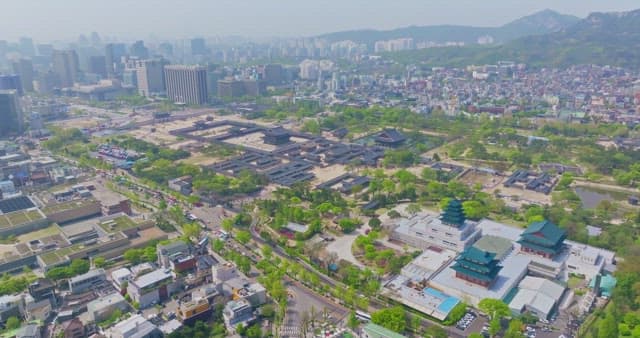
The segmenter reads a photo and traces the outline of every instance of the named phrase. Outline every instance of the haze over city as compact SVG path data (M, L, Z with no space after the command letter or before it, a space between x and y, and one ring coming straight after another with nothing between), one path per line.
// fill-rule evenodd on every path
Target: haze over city
M639 0L233 0L0 0L0 338L640 338L640 19Z
M599 0L525 0L521 1L503 0L478 1L474 0L401 0L397 1L335 0L316 1L286 0L265 1L261 0L187 0L183 1L127 0L98 1L72 0L52 1L25 0L21 1L5 1L0 15L0 30L2 38L12 40L25 35L40 40L74 39L80 34L95 31L101 34L127 39L146 38L150 36L167 38L198 36L220 36L237 35L255 37L278 36L305 36L344 30L368 28L387 29L415 25L453 24L479 26L497 26L534 12L548 8L563 13L583 17L593 11L620 11L633 9L639 2L632 0L603 1Z

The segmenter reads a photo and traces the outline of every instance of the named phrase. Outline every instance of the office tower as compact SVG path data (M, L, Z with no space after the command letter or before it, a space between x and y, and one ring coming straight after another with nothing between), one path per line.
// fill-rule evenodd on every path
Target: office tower
M13 90L0 90L0 122L0 137L6 137L12 135L21 134L23 126L22 113L19 104L17 91Z
M88 66L88 72L91 73L96 74L103 78L107 78L107 70L106 57L104 56L91 56L89 57Z
M37 47L37 51L39 56L50 56L54 53L53 52L54 49L52 44L38 44Z
M158 94L161 94L165 92L165 86L164 67L169 63L165 60L161 59L155 59L153 60L136 60L135 63L136 68L137 84L139 95L147 97Z
M96 32L92 32L91 35L91 42L93 46L97 46L101 45L102 41L98 33Z
M0 90L14 90L16 91L18 95L23 95L23 89L20 77L17 75L0 75Z
M191 54L194 55L204 55L207 53L205 44L205 40L202 38L195 38L190 41L191 43Z
M121 43L110 43L105 46L105 59L107 74L108 77L113 77L119 74L123 70L121 59L126 53L126 46Z
M149 56L148 49L144 46L144 42L140 39L130 46L130 55L136 57L140 59L147 59Z
M275 85L283 83L283 69L282 65L278 64L269 64L264 67L264 74L263 78L267 84L271 85Z
M78 64L78 56L74 50L54 50L52 57L53 59L53 72L57 75L59 86L63 88L68 87L72 87L78 78L79 67Z
M161 43L158 48L161 55L164 57L171 59L173 56L173 45L170 43L168 43L164 42L166 43Z
M15 73L20 76L22 87L25 92L33 92L34 88L33 89L34 74L33 65L30 59L26 59L22 58L14 61L12 66Z
M207 101L207 72L205 67L198 66L170 65L165 67L165 78L167 93L167 97L174 102L189 104L205 104Z
M35 48L32 39L27 37L23 37L19 39L20 51L23 56L27 56L31 57L35 56Z

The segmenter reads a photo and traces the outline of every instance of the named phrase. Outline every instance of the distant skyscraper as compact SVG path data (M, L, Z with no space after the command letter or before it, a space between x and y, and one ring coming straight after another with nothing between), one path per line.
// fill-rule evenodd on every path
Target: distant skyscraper
M274 85L281 84L283 81L283 69L282 65L278 64L269 64L264 67L264 75L263 79L265 80L267 84Z
M136 57L140 59L146 59L150 56L149 55L148 49L144 46L144 42L140 39L130 46L130 55Z
M208 94L207 83L207 72L205 67L197 66L170 65L165 67L165 77L167 92L167 97L174 102L190 104L203 104L207 103Z
M53 45L49 44L38 44L37 47L37 51L39 56L46 56L50 57L53 53L54 47L53 49Z
M89 58L88 65L88 69L89 73L97 74L103 78L107 77L106 56L90 56Z
M72 87L78 78L79 66L77 53L73 50L54 50L52 57L53 61L53 72L57 75L60 87L64 88L67 87Z
M113 77L121 73L123 68L121 58L126 55L126 46L121 43L110 43L105 46L105 63L106 61L107 74L109 77Z
M19 104L17 92L14 90L0 90L0 122L0 137L6 137L12 135L20 134L23 129L23 119L21 110Z
M141 96L149 97L156 94L160 94L165 92L165 82L164 67L169 63L165 60L161 59L157 59L153 60L139 60L135 61L138 91Z
M37 78L34 85L34 90L39 93L44 94L48 94L52 93L54 89L58 84L58 77L53 71L49 71L45 73L40 73Z
M204 55L207 53L206 49L205 40L202 38L196 38L191 40L191 54L194 55Z
M35 56L35 48L32 39L27 37L23 37L19 39L20 47L20 51L23 56L26 56L31 57Z
M22 58L13 62L13 69L15 73L19 75L22 83L22 87L24 91L29 92L33 92L34 89L33 84L34 78L34 74L33 65L30 59L26 59Z
M0 90L14 90L16 91L18 95L23 95L23 89L20 77L17 75L0 75ZM1 120L0 120L1 123L3 121Z
M167 58L171 58L170 59L173 57L173 45L170 43L168 43L164 42L166 43L161 43L158 48L161 55Z

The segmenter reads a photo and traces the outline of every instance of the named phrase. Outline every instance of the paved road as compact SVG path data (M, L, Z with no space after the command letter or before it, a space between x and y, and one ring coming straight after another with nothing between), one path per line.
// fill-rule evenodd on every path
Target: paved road
M280 333L282 337L299 337L301 324L304 316L308 316L309 320L322 321L324 311L328 316L327 321L333 324L337 324L343 321L349 313L349 310L324 298L297 282L285 277L285 285L289 294L285 319ZM314 314L312 319L312 311Z

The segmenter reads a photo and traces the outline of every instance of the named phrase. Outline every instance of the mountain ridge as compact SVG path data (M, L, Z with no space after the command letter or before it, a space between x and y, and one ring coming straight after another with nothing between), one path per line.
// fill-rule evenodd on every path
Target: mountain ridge
M461 66L482 63L494 63L500 60L510 60L537 66L565 66L575 64L586 64L591 63L640 68L640 9L626 12L595 12L574 24L559 31L538 35L532 35L519 38L499 46L482 47L476 46L453 48L435 48L393 53L387 55L395 55L395 59L400 62L413 61L442 66Z
M453 42L463 42L467 44L476 44L479 37L492 36L496 42L506 42L527 35L544 34L565 28L579 21L578 17L562 14L550 9L546 9L520 18L498 27L488 27L457 25L442 25L420 26L415 25L388 30L365 29L353 30L329 33L318 36L333 42L345 40L350 40L360 43L364 43L371 47L377 41L404 38L412 38L418 42L425 42L429 41L438 43Z

